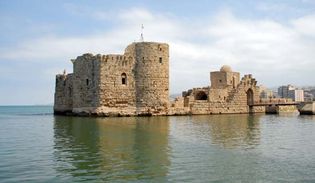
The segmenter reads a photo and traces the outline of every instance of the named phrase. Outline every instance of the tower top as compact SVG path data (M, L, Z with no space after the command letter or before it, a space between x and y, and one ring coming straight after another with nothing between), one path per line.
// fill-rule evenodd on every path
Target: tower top
M231 67L227 65L223 65L220 70L220 72L232 72L232 71Z

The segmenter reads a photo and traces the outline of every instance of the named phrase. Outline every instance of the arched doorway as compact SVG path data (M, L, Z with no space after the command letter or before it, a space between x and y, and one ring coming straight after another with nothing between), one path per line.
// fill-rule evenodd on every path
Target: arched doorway
M195 100L207 100L208 98L207 94L203 91L198 91L195 95Z
M250 88L249 88L246 93L247 95L247 105L252 106L254 103L254 94L252 89Z

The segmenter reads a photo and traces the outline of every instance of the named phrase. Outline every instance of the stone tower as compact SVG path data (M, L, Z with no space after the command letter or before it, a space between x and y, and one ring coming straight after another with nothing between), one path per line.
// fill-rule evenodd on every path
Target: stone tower
M240 73L238 72L233 72L230 66L226 65L223 65L220 70L221 71L215 71L210 73L211 87L211 88L216 89L224 89L224 88L232 86L234 88L236 88L240 81Z
M135 72L136 103L138 110L160 110L169 106L169 48L168 44L163 43L147 42L139 42L135 44L135 55L136 59Z
M124 54L114 54L100 55L84 54L72 60L73 64L73 74L69 74L57 75L56 80L55 102L54 109L55 113L60 113L71 112L75 114L80 114L108 116L116 115L119 116L144 115L167 115L169 107L169 47L167 43L147 42L135 42L127 46Z

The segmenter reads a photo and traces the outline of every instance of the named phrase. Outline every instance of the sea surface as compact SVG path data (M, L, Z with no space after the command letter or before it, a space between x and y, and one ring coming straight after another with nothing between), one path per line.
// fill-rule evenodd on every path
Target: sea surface
M281 115L209 115L162 117L96 118L53 116L51 106L1 106L0 111L0 182L143 182L285 182L315 182L315 116Z

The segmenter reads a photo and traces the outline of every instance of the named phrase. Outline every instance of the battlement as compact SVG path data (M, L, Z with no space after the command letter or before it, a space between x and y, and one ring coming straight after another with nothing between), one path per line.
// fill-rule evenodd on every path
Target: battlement
M123 54L96 54L86 53L72 60L73 66L73 74L67 74L65 73L56 75L55 103L54 108L55 113L66 113L105 116L124 116L147 115L204 114L239 113L264 112L264 108L260 106L253 106L254 102L259 100L259 88L255 79L251 74L245 75L240 79L240 72L234 72L230 66L226 65L222 66L219 71L210 72L210 78L211 84L205 87L195 88L183 92L181 97L172 102L169 101L169 45L165 43L151 42L134 42L127 46Z
M79 111L89 109L91 113L98 111L98 113L115 113L119 114L128 112L129 115L136 115L150 112L165 113L166 109L169 105L169 61L168 44L164 43L150 42L135 42L127 46L123 54L100 54L94 55L89 52L71 60L73 64L73 73L71 77L71 96L61 97L66 93L69 88L61 86L61 81L68 81L66 75L56 75L56 96L59 96L55 100L55 112L59 109L64 110L63 104L65 99L71 101L72 112L79 113Z

